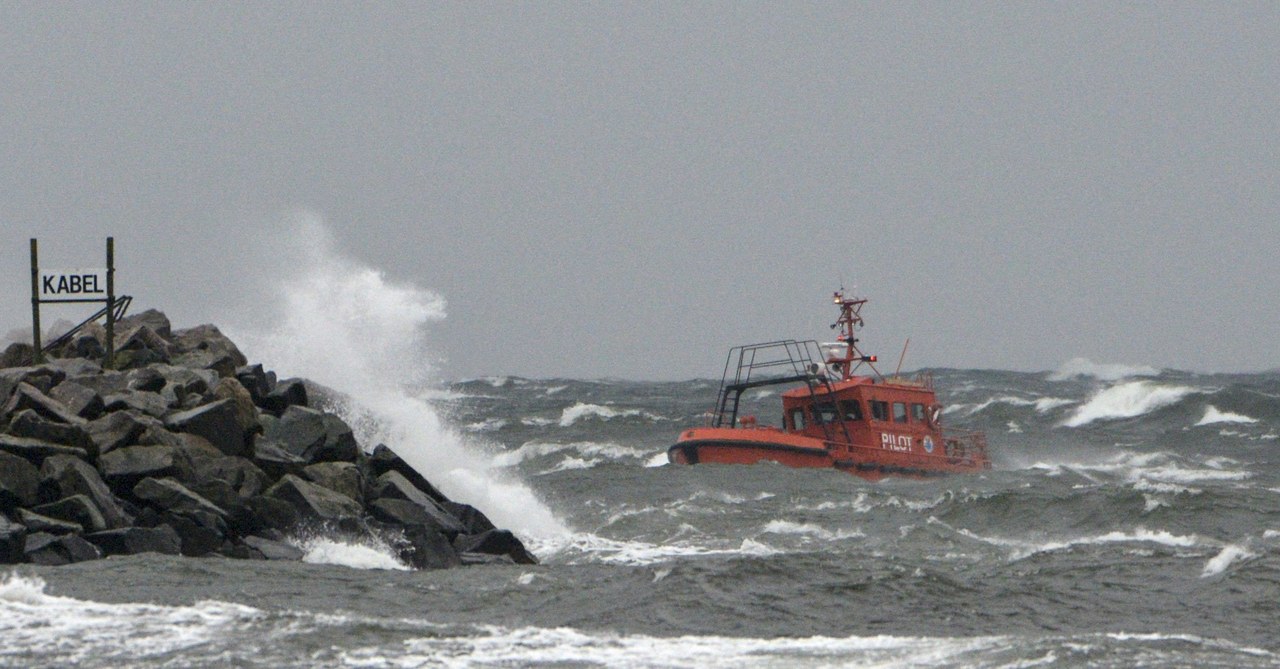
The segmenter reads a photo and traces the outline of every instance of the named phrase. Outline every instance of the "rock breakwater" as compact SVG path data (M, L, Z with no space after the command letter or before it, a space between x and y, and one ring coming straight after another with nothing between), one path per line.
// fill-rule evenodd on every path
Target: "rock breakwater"
M235 344L211 324L174 331L164 314L153 310L120 320L115 370L102 369L103 333L90 328L48 356L48 362L33 366L30 345L14 343L0 355L0 563L64 564L115 555L147 552L252 559L302 559L303 553L290 538L320 533L357 538L371 535L394 548L403 562L421 570L497 562L536 563L536 559L510 531L496 528L480 510L448 498L384 444L365 449L350 427L315 398L317 387L300 378L279 379L260 364L250 364Z

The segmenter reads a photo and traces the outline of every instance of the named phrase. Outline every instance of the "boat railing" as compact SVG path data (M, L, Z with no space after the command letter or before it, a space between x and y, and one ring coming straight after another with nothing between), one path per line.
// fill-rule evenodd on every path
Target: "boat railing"
M732 347L727 357L716 407L711 422L712 427L734 427L737 422L742 393L749 389L773 385L803 383L813 398L820 387L829 395L834 392L824 361L821 346L814 340L793 340L789 339ZM828 440L833 437L830 426L822 422L822 428ZM847 441L850 437L843 421L838 421L839 425Z

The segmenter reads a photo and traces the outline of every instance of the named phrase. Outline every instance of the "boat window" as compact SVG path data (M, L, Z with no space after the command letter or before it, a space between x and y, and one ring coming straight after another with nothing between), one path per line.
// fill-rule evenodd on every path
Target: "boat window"
M841 400L840 407L846 420L851 421L861 421L863 418L861 407L861 403L856 400Z
M883 401L870 400L871 413L874 420L887 421L888 419L888 403Z
M894 422L905 423L908 421L908 417L906 404L902 402L895 402L893 406L894 412Z
M926 422L926 414L925 405L918 403L914 403L912 406L912 416L913 420L921 422Z
M818 403L813 406L815 422L820 423L833 423L838 422L838 417L835 404L831 403Z
M791 411L791 420L792 428L797 431L805 429L805 413L803 408L796 408Z

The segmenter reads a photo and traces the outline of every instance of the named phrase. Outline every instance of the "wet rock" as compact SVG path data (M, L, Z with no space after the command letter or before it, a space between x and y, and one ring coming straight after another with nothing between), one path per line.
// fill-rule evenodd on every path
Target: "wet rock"
M407 550L401 550L399 554L402 560L416 569L440 569L461 566L463 561L447 537L440 531L424 526L405 527L404 537L408 545Z
M207 513L219 517L226 517L226 511L172 479L143 478L133 489L134 498L155 508L176 515L193 515L199 512Z
M189 410L176 413L165 419L165 424L170 430L195 434L204 438L226 455L245 455L248 451L244 430L239 424L236 406L232 400L223 399Z
M83 459L88 457L88 453L83 449L51 443L41 440L0 433L0 450L23 458L32 464L39 465L48 457L56 455L69 455Z
M90 421L100 417L105 410L106 406L101 395L93 389L74 380L68 380L59 384L50 391L49 396L63 404L69 411L80 417Z
M128 411L118 411L89 422L85 427L90 437L96 446L99 456L120 448L135 443L149 425L138 416Z
M256 551L268 560L277 560L298 561L302 560L305 554L302 550L290 544L257 536L247 536L242 539L243 544Z
M271 483L271 479L256 465L246 458L233 456L224 456L219 458L202 461L196 465L196 480L220 480L226 483L239 498L248 498L262 494Z
M308 466L304 470L304 477L317 484L346 496L357 502L362 502L364 498L363 491L363 480L359 469L354 463L346 462L322 462Z
M453 502L444 502L441 507L463 525L463 534L478 535L496 528L487 516L474 507L464 504Z
M287 451L281 443L267 439L259 439L254 446L254 462L273 479L278 479L288 474L301 477L307 462Z
M129 315L119 320L115 325L115 331L126 334L139 327L146 326L155 334L168 341L172 336L171 323L165 314L155 309L149 309L142 312Z
M490 555L506 556L512 559L516 564L538 564L537 559L524 547L523 543L508 530L495 529L478 535L458 535L452 543L460 554L475 553Z
M23 382L18 384L0 412L9 416L26 409L32 410L49 420L67 424L82 424L86 422L60 402L51 398L39 389L29 383Z
M15 342L6 347L2 354L0 352L0 369L14 368L29 365L34 359L34 348L30 343L22 342Z
M78 562L99 559L103 555L93 544L76 535L67 535L57 536L44 532L27 535L24 549L24 558L31 563L47 566L58 566Z
M265 440L276 442L288 453L305 462L312 462L311 456L324 444L326 437L326 426L323 419L324 414L316 410L292 405L281 415L280 420L269 425L263 436Z
M308 396L305 384L302 379L292 378L279 381L275 386L262 400L259 404L263 409L277 416L281 415L290 407L308 407Z
M94 532L108 529L107 523L101 512L86 495L75 494L50 503L32 507L30 510L41 515L78 524L87 532Z
M378 444L364 462L368 473L367 478L373 481L389 471L397 471L410 482L412 486L425 493L437 502L443 502L448 501L446 496L410 465L384 444Z
M257 416L257 410L249 393L235 378L222 378L217 383L211 392L217 398L231 401L236 411L237 420L244 433L256 432L262 429Z
M105 555L128 555L152 552L173 555L181 555L181 539L172 527L163 524L151 528L135 527L110 530L88 534L83 538L96 546Z
M41 532L58 535L83 532L83 528L79 523L62 520L47 516L25 509L19 509L17 513L19 521L32 533Z
M298 524L300 517L298 510L289 502L274 497L258 496L244 500L243 504L233 510L229 522L231 529L242 537L252 534L262 535L269 532L280 533L290 531Z
M370 507L377 508L377 503L386 500L406 500L416 505L432 518L436 527L450 536L456 535L464 530L463 525L445 510L433 499L415 487L400 472L390 471L379 477L370 492L371 497L376 500Z
M272 385L266 372L261 364L255 364L236 368L235 377L250 395L253 404L260 406L263 400L271 390Z
M14 414L9 425L8 432L14 436L25 437L62 445L80 448L91 454L96 455L97 449L84 424L70 424L50 421L34 411L27 409Z
M163 514L164 524L172 528L179 538L181 554L190 557L198 557L210 554L220 549L226 540L226 525L219 517L206 513L197 512L192 514L177 515L173 514Z
M0 513L0 564L15 564L24 560L25 541L28 530L23 524L14 522L5 515Z
M294 506L303 518L324 521L340 521L346 519L358 519L362 514L362 506L350 498L292 475L287 475L266 491L265 495L286 501Z
M59 455L45 459L40 471L41 485L46 492L46 496L56 499L77 495L83 495L90 499L102 515L108 528L124 527L133 523L133 519L119 503L97 470L83 460L71 456Z
M18 507L28 507L38 502L39 482L39 470L26 459L0 450L0 509L12 509Z
M25 383L37 388L41 393L47 393L66 378L66 372L54 366L47 365L18 367L0 370L0 402L7 401L18 386Z
M144 478L177 477L180 472L179 463L174 448L167 446L128 446L106 453L99 458L98 468L105 480L114 488L131 489Z

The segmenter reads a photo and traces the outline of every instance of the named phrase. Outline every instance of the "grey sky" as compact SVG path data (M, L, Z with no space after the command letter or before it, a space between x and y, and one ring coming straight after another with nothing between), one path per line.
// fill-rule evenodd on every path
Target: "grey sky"
M834 316L827 297L841 283L871 298L865 342L882 357L895 359L906 336L913 338L907 365L1051 370L1071 357L1198 370L1255 370L1280 366L1280 3L841 3L456 3L88 3L65 5L0 2L0 268L8 282L0 314L5 329L29 326L27 238L39 237L45 266L100 265L104 237L115 235L122 290L184 325L228 319L269 298L274 279L295 271L269 249L249 248L250 230L284 230L299 211L322 217L345 254L396 281L431 289L448 300L448 318L429 327L449 378L487 374L671 379L718 375L728 345L786 337L824 337Z

